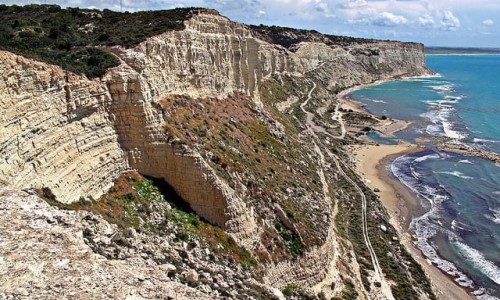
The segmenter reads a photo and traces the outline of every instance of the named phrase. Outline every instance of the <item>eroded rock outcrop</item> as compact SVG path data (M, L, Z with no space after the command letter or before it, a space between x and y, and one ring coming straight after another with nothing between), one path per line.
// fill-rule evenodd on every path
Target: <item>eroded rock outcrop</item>
M64 71L60 68L31 60L6 52L0 52L0 158L0 179L5 180L15 188L40 187L50 187L65 202L75 202L81 197L90 196L96 198L108 190L116 177L129 167L118 141L118 135L109 117L107 109L110 99L108 91L99 83Z
M132 257L126 260L109 259L94 252L86 242L85 232L90 230L81 223L82 216L73 211L63 211L51 206L35 195L5 187L0 182L0 210L4 213L0 219L0 290L0 299L51 299L57 297L80 299L166 299L213 299L213 297L174 281L168 277L168 265L156 265L150 261ZM103 220L88 214L87 218L96 226L102 242L107 243L117 232L116 225L112 225Z

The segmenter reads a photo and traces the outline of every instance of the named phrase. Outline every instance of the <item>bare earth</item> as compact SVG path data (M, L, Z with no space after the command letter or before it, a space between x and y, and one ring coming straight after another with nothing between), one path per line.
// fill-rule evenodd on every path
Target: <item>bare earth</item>
M379 194L382 202L390 214L392 225L397 229L402 242L415 259L419 262L431 280L435 292L438 299L450 300L467 299L475 299L456 284L447 276L431 264L425 258L417 247L413 244L411 236L407 229L412 216L419 214L419 200L404 186L390 176L386 169L387 164L389 160L397 156L412 152L420 151L423 149L415 145L382 145L378 146L370 145L355 146L352 152L354 156L358 173L362 175L369 187L373 189L377 188L380 190Z

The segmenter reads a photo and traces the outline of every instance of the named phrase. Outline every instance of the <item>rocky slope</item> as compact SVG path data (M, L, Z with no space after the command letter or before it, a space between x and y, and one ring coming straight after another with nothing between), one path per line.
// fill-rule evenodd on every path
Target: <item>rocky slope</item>
M61 203L74 203L81 199L97 199L106 193L124 171L135 170L144 175L164 180L189 207L206 221L220 227L257 261L251 272L253 279L240 283L243 288L269 290L261 295L281 295L275 290L327 297L389 298L407 294L409 298L432 297L421 270L399 245L393 241L395 230L381 233L377 224L387 224L387 217L375 195L365 189L369 203L368 230L385 274L381 277L366 251L356 219L360 219L359 194L354 188L358 180L344 161L342 145L353 141L351 136L339 138L340 124L331 117L337 93L342 89L379 80L427 73L421 44L356 40L337 44L329 37L327 43L317 37L307 40L307 34L296 37L284 47L260 30L231 22L214 11L198 10L184 23L184 30L171 31L149 38L135 47L127 49L118 46L107 48L120 59L121 65L111 69L100 79L91 80L56 67L0 51L0 105L1 117L0 154L0 178L6 185L0 201L11 215L36 220L32 205L41 205L52 214L69 216L73 237L83 230L77 214L61 212L42 204L39 198L12 189L49 188ZM134 272L141 274L146 266L158 266L159 261L146 254L138 264ZM20 292L3 288L12 285L11 281L0 281L4 295ZM103 271L112 273L130 262L119 257L119 265ZM175 294L176 287L166 280L158 284ZM201 291L216 298L218 285ZM201 263L184 267L199 273ZM68 250L69 261L79 260L73 250ZM225 258L220 262L231 270L235 267ZM201 289L192 279L183 283ZM235 274L229 271L220 273L226 279ZM200 261L210 261L209 257L201 256ZM74 244L84 247L81 239ZM22 208L24 202L30 209Z

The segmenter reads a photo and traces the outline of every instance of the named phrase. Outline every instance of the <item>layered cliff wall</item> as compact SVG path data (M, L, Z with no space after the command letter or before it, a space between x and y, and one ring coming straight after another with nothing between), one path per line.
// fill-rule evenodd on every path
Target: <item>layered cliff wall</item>
M61 200L67 202L77 201L81 197L92 197L97 198L110 188L115 178L129 167L118 141L118 135L106 109L110 99L108 91L98 83L64 71L58 67L41 63L6 52L0 52L0 158L0 178L17 188L42 187L50 187Z
M282 47L264 42L253 37L250 30L217 14L211 13L203 13L194 16L185 23L186 28L182 31L173 31L151 38L132 49L126 51L120 55L124 62L140 73L148 84L149 89L145 97L150 101L167 94L177 94L188 95L194 98L203 97L225 97L236 91L251 95L254 99L259 100L258 89L261 81L271 74L287 72L299 72L298 66L293 61L288 52Z
M110 108L120 146L127 154L127 161L131 168L151 177L162 178L172 186L175 190L199 215L216 224L230 231L242 234L254 232L256 226L252 215L246 205L224 181L219 178L198 153L187 146L171 142L176 138L166 133L164 123L169 122L169 118L163 114L158 102L162 98L155 98L149 101L144 98L151 92L148 80L134 70L125 66L113 70L105 79L112 101Z

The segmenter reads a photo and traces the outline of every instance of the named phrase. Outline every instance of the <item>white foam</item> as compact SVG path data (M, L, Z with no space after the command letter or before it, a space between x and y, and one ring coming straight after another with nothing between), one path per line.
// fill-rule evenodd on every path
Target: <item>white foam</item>
M449 84L434 85L429 87L436 91L440 92L444 92L448 93L449 92L453 92L453 85L448 83Z
M444 100L451 101L449 100L455 101L452 103L456 103L457 101L462 99L462 97L460 96L456 96L448 95L444 97L446 99Z
M486 259L481 252L463 243L458 241L453 242L461 251L461 252L468 261L471 262L474 267L488 277L497 284L500 284L500 268L498 267L492 262Z
M463 273L451 262L444 259L439 256L436 250L429 242L431 238L439 232L444 232L448 235L453 235L453 233L448 231L435 223L438 223L439 210L442 202L450 198L442 192L444 188L441 186L437 188L423 184L419 179L406 175L401 167L411 162L413 158L405 155L394 160L390 167L392 172L399 180L423 199L427 200L430 206L426 213L419 217L414 218L411 222L410 229L416 232L418 239L418 247L428 259L440 269L454 277L454 279L459 285L470 288L474 287L474 282ZM413 160L413 162L422 161L432 158L441 158L441 156L436 154L431 154Z
M459 140L463 139L467 137L467 134L453 129L453 124L447 120L443 119L442 124L443 124L443 128L446 136L453 139L458 140Z
M489 209L492 214L492 215L485 214L484 216L488 219L497 224L500 224L500 209L491 209L491 208Z
M474 137L473 142L478 143L476 142L487 143L500 143L500 140L486 139L479 138L475 138Z
M426 131L429 135L438 136L446 136L452 139L459 140L466 138L467 134L454 129L454 125L449 120L451 113L454 109L448 105L443 105L439 104L439 109L430 111L422 114L419 116L429 119L433 124L427 126Z
M438 226L433 224L429 221L430 215L426 214L421 217L411 222L417 233L418 239L418 247L428 259L440 269L452 276L456 278L453 279L460 285L469 288L474 288L474 282L469 278L463 272L459 271L455 264L440 257L435 248L429 243L429 239L433 237L438 231L443 231L443 229Z
M470 160L464 159L466 160L460 160L459 163L468 164L473 164Z
M423 79L436 78L440 78L444 76L439 73L435 73L433 74L428 74L412 77L409 79Z
M413 177L417 179L421 178L420 177L420 174L417 172L413 166L410 166L410 170Z
M373 99L370 101L377 103L388 103L386 101Z
M484 295L478 295L475 297L479 300L499 300L499 298L486 294L482 294ZM480 289L482 290L480 291L484 293L484 289Z
M455 219L451 222L451 228L455 231L457 229L463 230L471 232L473 232L467 224L460 222Z
M414 162L421 162L425 161L429 159L437 159L441 158L439 154L431 154L427 155L414 159Z
M438 172L436 173L442 174L446 174L450 175L464 179L474 179L474 177L467 176L464 174L458 171L441 171L443 172Z

